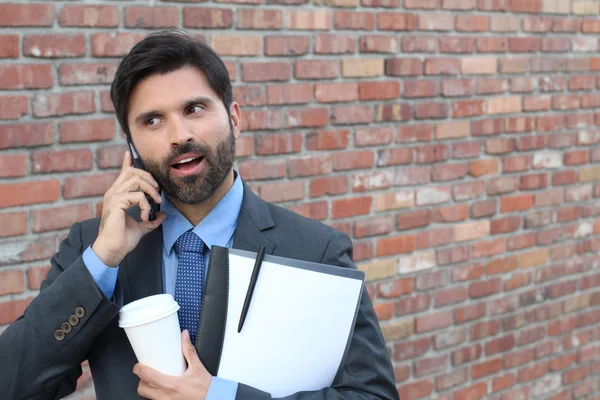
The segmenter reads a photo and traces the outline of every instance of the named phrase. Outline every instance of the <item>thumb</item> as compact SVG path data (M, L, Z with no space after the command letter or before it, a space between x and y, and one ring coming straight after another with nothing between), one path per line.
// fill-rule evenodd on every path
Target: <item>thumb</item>
M196 351L195 346L191 342L188 330L184 330L182 333L182 351L188 365L188 368L197 368L201 363Z

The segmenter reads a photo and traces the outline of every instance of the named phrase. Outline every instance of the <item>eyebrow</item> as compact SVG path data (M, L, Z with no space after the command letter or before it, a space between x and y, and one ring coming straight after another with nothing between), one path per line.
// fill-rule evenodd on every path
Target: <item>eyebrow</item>
M188 100L183 103L182 108L185 109L193 105L200 103L204 104L208 107L211 107L214 101L210 98L205 96L200 96L195 98ZM134 120L134 124L138 124L144 121L149 118L154 116L161 115L161 112L157 110L151 110L137 115Z

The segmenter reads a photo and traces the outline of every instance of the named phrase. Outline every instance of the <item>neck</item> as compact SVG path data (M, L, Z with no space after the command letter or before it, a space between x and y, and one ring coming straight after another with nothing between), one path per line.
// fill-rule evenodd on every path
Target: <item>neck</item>
M200 203L196 204L185 204L169 197L169 199L172 203L193 226L198 225L210 212L226 194L234 184L234 174L232 168L227 175L223 182L211 197Z

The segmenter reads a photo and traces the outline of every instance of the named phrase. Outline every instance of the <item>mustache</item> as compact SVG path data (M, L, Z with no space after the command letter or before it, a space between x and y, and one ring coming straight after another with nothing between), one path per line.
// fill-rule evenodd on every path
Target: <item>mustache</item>
M168 157L167 156L168 161L167 164L171 166L176 158L183 154L190 153L196 153L201 155L202 157L210 159L211 155L211 151L209 147L201 143L197 142L188 142L184 144L172 149Z

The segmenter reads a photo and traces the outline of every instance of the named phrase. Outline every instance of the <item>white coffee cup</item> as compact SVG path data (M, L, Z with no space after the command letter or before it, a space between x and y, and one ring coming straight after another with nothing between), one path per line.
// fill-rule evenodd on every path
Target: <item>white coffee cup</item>
M177 311L180 307L170 294L160 294L143 298L126 305L119 310L119 326L124 329L130 343L139 362L149 366L165 374L177 376L183 375L187 367L182 351L181 340L181 334Z

